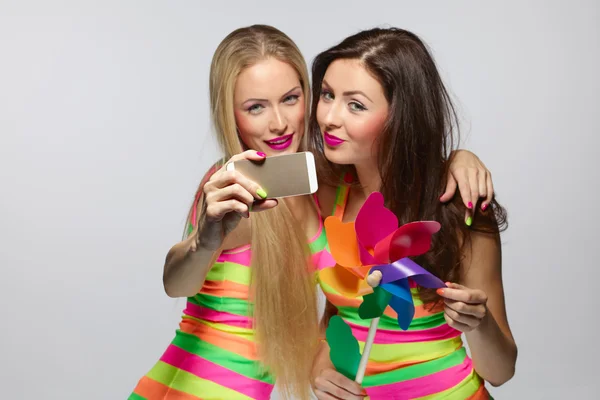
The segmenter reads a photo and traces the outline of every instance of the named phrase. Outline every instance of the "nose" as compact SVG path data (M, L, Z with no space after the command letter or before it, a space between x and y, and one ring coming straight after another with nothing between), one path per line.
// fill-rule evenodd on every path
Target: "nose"
M342 123L341 112L340 114L339 105L336 101L332 103L329 103L324 116L323 122L325 123L326 127L330 129L337 128L341 127Z
M275 108L273 115L269 124L269 129L272 133L281 134L285 133L287 129L287 120L278 108Z

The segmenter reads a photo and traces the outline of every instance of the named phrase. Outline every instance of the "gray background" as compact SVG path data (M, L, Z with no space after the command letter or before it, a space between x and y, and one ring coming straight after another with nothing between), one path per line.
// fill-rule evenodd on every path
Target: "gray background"
M174 334L185 301L169 299L162 290L161 275L166 250L181 237L185 215L200 177L217 156L208 120L208 72L211 56L219 41L232 29L254 23L271 23L291 35L310 62L316 53L360 29L388 23L415 31L430 44L463 118L463 146L474 150L492 170L498 198L509 211L510 229L503 237L507 311L520 351L515 379L491 392L499 399L590 399L598 395L598 300L597 225L598 161L594 161L599 142L600 6L597 1L504 1L495 6L476 1L431 2L267 1L252 2L156 1L0 1L0 385L3 399L125 399L143 374L156 362Z

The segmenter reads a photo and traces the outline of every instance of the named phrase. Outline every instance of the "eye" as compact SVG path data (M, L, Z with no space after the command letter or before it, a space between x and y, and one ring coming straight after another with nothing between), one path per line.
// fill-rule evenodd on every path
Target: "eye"
M366 107L365 107L361 104L355 101L353 101L349 103L349 107L351 111L362 111L366 110Z
M255 104L251 106L246 110L249 112L249 113L255 115L260 113L264 108L264 106L260 104Z
M322 89L321 92L321 97L325 100L329 101L334 99L334 98L333 94L329 91L325 89Z
M290 105L296 104L297 103L300 96L298 95L289 95L284 99L284 103Z

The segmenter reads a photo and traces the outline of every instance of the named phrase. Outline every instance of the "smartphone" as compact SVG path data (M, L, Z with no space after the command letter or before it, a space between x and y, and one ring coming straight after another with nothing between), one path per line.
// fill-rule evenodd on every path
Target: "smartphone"
M268 157L261 161L240 160L228 164L225 170L232 171L238 171L246 177L252 180L262 187L267 193L267 198L280 198L311 194L317 192L318 186L314 156L311 152L300 152Z

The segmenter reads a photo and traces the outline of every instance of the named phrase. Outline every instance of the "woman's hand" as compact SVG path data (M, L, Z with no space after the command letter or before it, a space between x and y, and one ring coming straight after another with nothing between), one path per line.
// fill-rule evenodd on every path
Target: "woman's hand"
M264 153L249 150L232 157L220 170L213 174L204 186L204 212L200 213L201 220L197 222L199 228L196 242L196 246L212 250L218 249L227 235L236 228L242 218L249 218L249 212L261 211L275 207L278 201L274 199L264 200L268 194L256 183L246 178L240 173L236 171L227 171L226 167L228 163L244 159L259 161L266 157Z
M333 365L318 369L318 373L313 378L313 390L318 400L334 400L338 399L359 400L364 399L367 395L363 388L357 383L349 379L342 374L336 371Z
M468 150L456 150L452 155L448 172L446 189L444 193L440 198L440 201L446 202L452 199L456 193L457 186L459 188L460 194L467 209L465 217L465 222L469 227L473 222L474 209L481 198L485 198L481 203L481 210L485 211L489 205L493 197L494 191L491 173L477 156Z
M453 283L445 283L449 287L437 289L437 293L445 300L444 316L447 323L456 330L466 333L477 329L487 315L487 295L481 290L475 289L471 289L461 285Z

